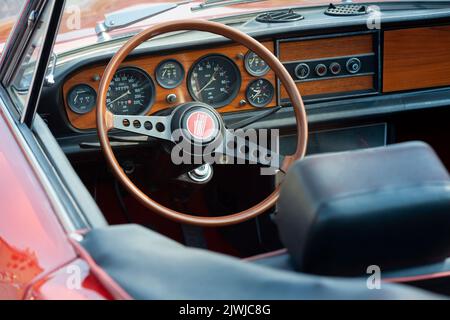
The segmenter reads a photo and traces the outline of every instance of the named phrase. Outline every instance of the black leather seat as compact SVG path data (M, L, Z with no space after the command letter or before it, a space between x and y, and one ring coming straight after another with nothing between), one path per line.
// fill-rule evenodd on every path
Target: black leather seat
M294 261L297 270L308 273L342 276L357 276L365 274L368 266L373 265L379 266L383 272L428 265L443 261L450 256L450 179L448 173L432 149L423 142L410 142L378 148L312 156L296 163L287 175L282 188L276 220L282 240Z
M275 269L200 249L189 248L143 227L135 225L122 225L93 230L86 234L81 244L99 266L132 297L136 299L280 299L435 299L441 297L421 290L399 285L383 284L380 290L369 290L366 285L366 279L340 279L309 275Z
M450 202L450 186L447 173L428 146L415 143L380 149L311 157L301 161L289 172L282 191L278 221L285 243L301 269L334 273L353 271L353 262L359 268L362 263L375 263L411 261L419 262L442 258L450 232L443 236L442 232L449 226L447 209ZM438 298L433 294L409 287L384 283L380 290L368 290L365 278L335 278L306 274L292 271L291 257L284 254L256 261L245 261L200 249L189 248L138 225L122 225L93 230L85 235L81 245L101 268L132 297L138 299L419 299ZM359 244L368 245L375 255L360 249ZM412 249L403 248L408 243L413 244ZM421 243L421 235L430 236ZM424 204L429 215L424 215ZM374 245L373 238L381 242Z

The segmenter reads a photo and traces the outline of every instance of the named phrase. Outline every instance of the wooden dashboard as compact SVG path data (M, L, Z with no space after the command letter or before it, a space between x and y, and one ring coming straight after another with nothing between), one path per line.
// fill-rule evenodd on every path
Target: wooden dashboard
M304 38L281 40L278 46L279 58L291 73L297 84L298 89L304 98L327 95L344 95L348 93L376 91L376 52L374 34L368 33L359 35ZM356 72L351 73L346 70L346 65L349 60L355 58L362 61L361 69ZM297 69L300 64L308 65L309 73L303 80L297 73ZM321 65L325 67L324 74L317 75L317 67ZM281 87L280 95L282 100L287 98L287 92ZM341 69L337 72L333 73L331 69L332 64ZM364 64L363 57L366 59L371 59L370 64Z
M247 103L240 102L247 99L245 92L249 83L259 77L253 76L248 73L244 66L244 57L248 50L244 47L239 45L226 45L228 46L217 47L213 49L206 49L191 51L184 51L169 55L145 56L147 57L129 59L121 65L137 67L145 71L154 80L155 80L155 70L159 63L167 59L175 59L182 64L185 71L184 78L181 84L177 87L173 89L166 89L160 86L154 81L156 95L154 103L150 110L147 114L152 114L183 102L192 101L187 85L186 77L190 68L197 60L203 56L211 54L219 54L224 55L236 63L242 78L240 89L236 97L226 106L218 109L220 113L255 109L256 108ZM72 111L69 107L67 101L67 97L70 89L79 84L86 84L91 86L97 93L100 81L99 80L102 75L106 65L98 65L84 68L71 75L63 85L63 92L65 108L69 121L74 128L81 129L91 129L96 127L96 117L95 108L91 111L85 114L79 114ZM275 88L276 79L273 72L270 71L262 77L271 82ZM177 97L177 101L173 103L169 103L167 99L168 94L175 94ZM262 42L268 49L274 52L274 47L272 42ZM273 98L266 108L276 106L276 94Z
M389 92L419 89L446 86L450 86L450 26L438 26L434 27L428 27L412 28L396 30L389 30L384 33L384 56L383 79L383 92Z
M262 42L268 49L275 53L294 79L305 101L326 98L342 98L368 94L386 94L396 92L450 86L450 26L436 26L382 31L373 31L358 33L283 39ZM266 78L275 87L275 93L267 108L288 102L286 91L278 82L272 70L262 76L253 76L246 70L244 58L248 50L241 45L228 45L219 47L196 50L187 50L171 54L140 57L127 60L122 66L134 66L143 70L155 80L155 70L160 62L167 59L176 59L183 67L185 71L183 80L179 86L173 89L165 89L155 81L155 97L153 106L147 114L152 114L183 102L192 101L187 84L188 71L198 59L206 55L217 54L226 56L236 64L242 80L236 97L224 107L217 109L222 113L257 109L246 101L246 90L249 83L259 78ZM83 114L73 112L67 103L67 95L75 85L87 84L97 91L105 65L95 65L80 69L68 77L63 85L63 90L65 109L69 121L73 127L83 130L95 128L96 122L95 108L90 112ZM174 94L178 97L175 102L170 103L167 98L169 94Z

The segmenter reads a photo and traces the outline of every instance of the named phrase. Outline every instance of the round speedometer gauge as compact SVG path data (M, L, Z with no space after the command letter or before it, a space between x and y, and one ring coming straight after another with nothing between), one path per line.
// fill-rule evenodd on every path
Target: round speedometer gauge
M119 115L132 115L143 114L149 110L153 103L155 95L155 87L153 82L146 72L140 69L133 67L126 67L118 70L111 81L107 95L106 104L108 109L113 113Z
M215 108L219 108L228 104L236 97L241 85L241 78L239 70L233 61L226 57L221 55L209 55L202 58L193 65L188 76L188 89L193 99L199 101L209 104Z

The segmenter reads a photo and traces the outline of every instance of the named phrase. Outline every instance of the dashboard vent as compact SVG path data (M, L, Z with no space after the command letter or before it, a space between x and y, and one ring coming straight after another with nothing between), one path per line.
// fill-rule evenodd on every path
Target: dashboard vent
M367 8L368 7L364 5L348 4L336 5L330 4L326 11L325 10L325 14L332 16L351 16L364 15L368 13Z
M270 12L261 14L256 17L256 21L263 23L285 23L297 21L304 19L302 15L295 13L294 10L290 9L286 10L274 12Z

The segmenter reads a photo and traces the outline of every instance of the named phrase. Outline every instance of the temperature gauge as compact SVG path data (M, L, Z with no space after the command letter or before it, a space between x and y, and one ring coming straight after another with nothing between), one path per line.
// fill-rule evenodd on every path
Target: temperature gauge
M185 73L183 68L181 64L176 60L170 59L171 60L166 60L160 63L156 69L156 79L159 85L164 88L168 89L172 89L180 85L184 78Z
M248 86L246 92L246 97L248 101L252 106L257 107L264 107L268 105L272 100L274 96L274 88L271 82L266 79L260 78L262 79L257 79L251 82Z
M258 55L251 51L249 51L245 56L245 67L248 73L249 73L254 76L262 76L266 74L270 69L266 62L258 56Z
M80 84L82 85L77 85L70 89L67 97L67 101L69 106L72 111L78 114L85 114L91 111L94 107L96 103L96 99L97 95L95 90L91 86L84 84Z

